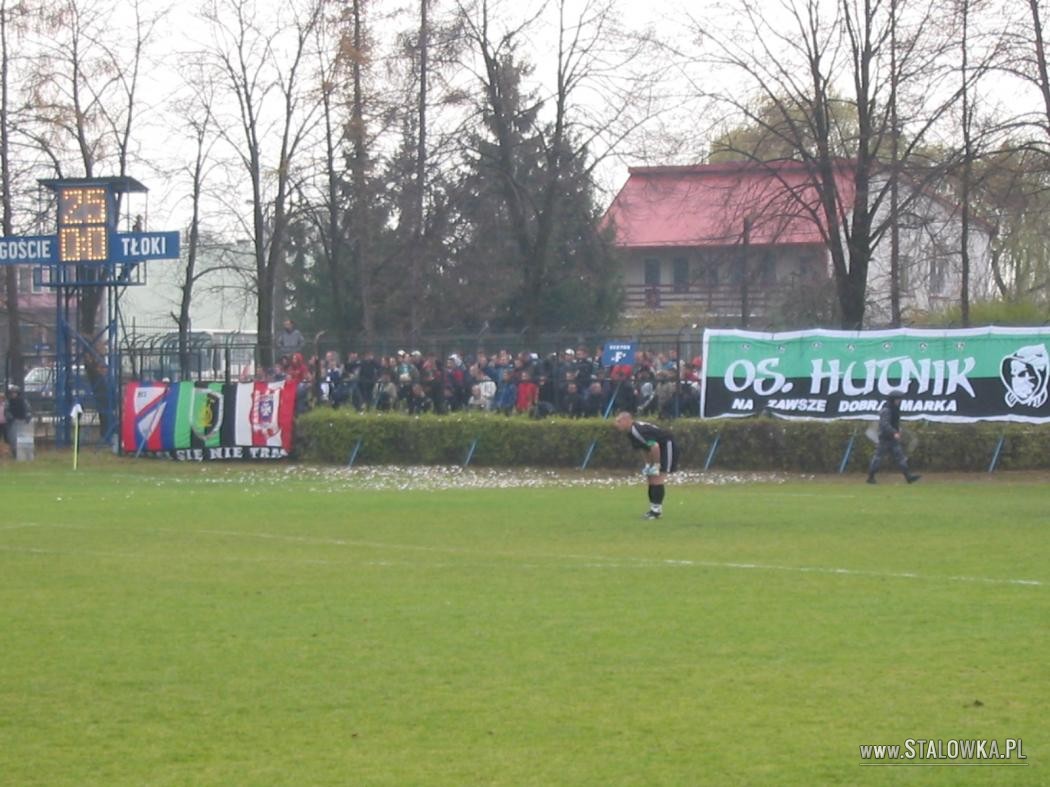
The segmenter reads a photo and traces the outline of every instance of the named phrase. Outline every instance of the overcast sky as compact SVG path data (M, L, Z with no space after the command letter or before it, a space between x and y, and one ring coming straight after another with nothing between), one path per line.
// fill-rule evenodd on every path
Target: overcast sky
M193 155L193 151L180 136L181 119L174 108L174 98L184 87L186 51L206 45L210 38L210 30L194 11L191 3L172 6L157 1L155 8L168 8L150 51L158 62L149 71L141 94L144 109L137 130L142 158L155 163L157 171L141 171L137 175L150 189L150 225L156 228L161 221L168 227L181 223L187 214L177 195L186 192L186 185L175 180L167 182L162 172L170 171ZM664 39L682 32L679 13L680 0L648 0L644 2L619 0L624 25L634 31L652 27ZM527 43L527 53L536 65L536 79L553 79L553 32L556 21L555 6L551 3L544 24L535 25ZM599 184L609 200L627 177L627 165L640 163L637 158L628 161L611 158L598 172ZM527 0L523 2L504 2L496 8L509 26L537 7L537 2ZM406 8L409 4L395 0L376 0L375 12L388 13L396 7ZM411 24L403 13L399 21L385 25L390 29ZM582 8L587 0L571 0L571 10ZM269 7L267 0L260 0L260 6ZM444 0L435 0L438 7Z
M150 188L150 223L152 228L175 228L186 223L187 204L177 196L189 190L185 180L168 180L162 172L169 172L192 156L193 149L179 143L181 120L172 100L185 81L184 52L208 44L210 31L194 12L194 1L171 6L158 0L147 0L151 8L170 8L159 28L152 49L159 62L151 69L142 93L144 109L137 132L142 158L157 164L157 172L146 167L133 173ZM696 161L702 155L711 117L699 100L682 101L650 125L675 130L685 143L673 157L656 146L625 148L625 156L608 159L597 174L607 202L625 181L628 165ZM618 0L624 25L633 30L652 29L659 40L666 42L690 36L687 14L705 23L732 24L734 19L726 16L727 4L713 0L643 0ZM549 3L546 25L537 25L528 43L528 54L537 66L536 78L551 74L555 3ZM409 27L415 0L373 0L373 14L377 16L401 9L400 19L386 24L388 29ZM492 6L508 26L538 8L538 0L494 1ZM1002 82L995 99L1010 107L1031 97L1018 92L1016 84ZM761 6L767 17L783 6L779 0L764 0ZM571 0L570 12L583 8L588 0ZM271 10L276 7L270 0L259 0L260 8ZM433 0L437 9L450 6L449 0ZM720 82L712 87L725 88Z

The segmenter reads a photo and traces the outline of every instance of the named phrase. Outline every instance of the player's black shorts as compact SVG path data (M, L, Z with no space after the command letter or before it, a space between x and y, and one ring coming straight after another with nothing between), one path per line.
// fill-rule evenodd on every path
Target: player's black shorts
M660 466L661 474L674 473L678 468L678 453L677 448L673 440L670 440L665 443L660 444Z

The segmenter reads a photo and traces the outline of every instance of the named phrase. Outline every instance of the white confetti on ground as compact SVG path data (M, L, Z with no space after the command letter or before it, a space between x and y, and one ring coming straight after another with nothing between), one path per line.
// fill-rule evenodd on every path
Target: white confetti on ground
M279 474L282 480L310 483L312 492L340 492L349 489L376 490L410 490L437 491L451 489L497 489L555 487L609 488L644 484L641 474L628 472L525 468L464 468L457 466L360 466L353 468L304 465L287 465ZM798 475L752 472L677 472L667 483L675 485L723 485L765 483L780 484L799 479ZM255 484L272 486L275 474L235 472L214 475L196 480L211 483L234 483L247 486Z

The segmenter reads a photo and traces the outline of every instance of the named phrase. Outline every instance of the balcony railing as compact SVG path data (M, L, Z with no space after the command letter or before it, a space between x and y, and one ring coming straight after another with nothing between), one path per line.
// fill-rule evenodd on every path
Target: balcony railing
M702 309L706 315L739 318L742 312L743 294L739 286L723 286L712 288L693 286L686 288L676 284L648 285L625 285L626 305L632 311L694 305ZM767 313L772 304L790 295L786 287L751 285L747 295L748 311L750 316L761 316Z

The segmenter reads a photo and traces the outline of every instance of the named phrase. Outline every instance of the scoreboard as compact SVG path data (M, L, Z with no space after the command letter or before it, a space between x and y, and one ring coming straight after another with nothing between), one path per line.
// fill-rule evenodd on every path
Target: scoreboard
M87 262L104 261L109 258L109 236L111 228L111 192L108 188L97 186L80 186L61 185L56 188L58 207L58 234L59 242L58 253L60 262Z
M178 259L180 255L180 233L176 231L153 232L136 229L129 232L118 231L119 195L133 192L145 192L146 188L131 177L51 179L39 183L54 192L57 211L57 233L53 235L19 237L15 236L0 237L0 266L29 264L47 266L66 264L95 267L135 264L152 260Z

